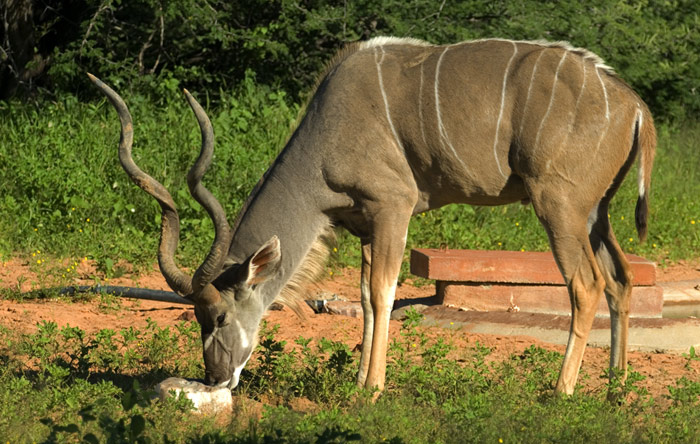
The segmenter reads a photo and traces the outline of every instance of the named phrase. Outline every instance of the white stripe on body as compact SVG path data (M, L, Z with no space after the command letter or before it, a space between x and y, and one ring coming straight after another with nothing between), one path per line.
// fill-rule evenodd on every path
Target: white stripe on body
M576 101L574 113L574 120L578 112L578 108L585 89L586 81L586 64L585 60L582 61L583 69L583 80L579 94ZM568 138L568 133L567 136Z
M594 152L592 156L596 156L598 152L609 127L610 121L609 103L608 99L607 90L605 86L604 82L600 75L599 69L597 67L595 71L598 79L601 85L605 102L606 107L605 120L605 124L603 129L600 134L599 139Z
M437 117L438 129L440 135L440 139L443 149L447 146L452 152L454 156L460 163L466 171L470 171L458 155L451 142L447 133L442 119L442 115L440 107L439 90L439 80L440 66L444 56L450 47L448 45L443 51L438 59L436 66L435 73L434 89L436 112Z
M606 112L605 116L608 121L609 119L610 114L609 109L609 103L608 99L607 90L603 81L600 75L599 69L596 66L596 74L601 84L603 91L605 102L606 108Z
M556 84L558 80L559 73L565 59L568 54L568 51L565 51L562 57L559 62L553 78L551 90L550 99L547 109L541 121L536 135L534 148L537 149L539 148L539 142L542 130L546 121L547 120L553 106L556 94Z
M395 128L391 117L389 105L388 100L384 86L381 65L383 61L385 54L384 48L381 46L374 46L375 61L377 68L378 78L380 90L382 95L385 107L386 116L392 133L395 139L397 146L401 153L405 155L405 151ZM381 49L381 58L378 58L378 53L377 48Z
M421 64L420 75L420 82L418 102L418 106L420 126L423 141L426 146L427 144L427 140L425 130L425 125L423 113L423 102L422 104L424 81L424 64Z
M502 85L501 100L500 107L495 134L493 148L493 152L496 163L499 171L501 175L505 178L506 176L503 172L498 157L497 152L499 133L502 120L505 103L506 88L507 84L507 79L510 69L511 64L517 53L517 46L514 42L510 42L513 44L513 54L509 60L504 73Z
M539 55L533 66L533 70L531 76L530 84L529 85L525 103L523 107L522 114L521 122L519 130L519 134L522 135L523 130L526 117L526 113L528 105L530 100L532 88L536 75L539 62L541 58L545 51L541 50Z
M573 115L568 124L568 131L565 132L564 138L560 144L559 151L567 147L570 136L573 132L577 117L580 102L585 90L586 82L586 60L582 60L583 74L583 78L581 86L574 109ZM552 166L555 173L564 180L575 186L577 185L575 181L570 178L567 174L561 172L557 165L555 164Z

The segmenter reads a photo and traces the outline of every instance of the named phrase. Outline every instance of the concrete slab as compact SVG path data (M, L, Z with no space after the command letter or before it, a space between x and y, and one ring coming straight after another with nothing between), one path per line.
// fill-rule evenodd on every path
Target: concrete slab
M664 291L664 303L667 304L700 303L700 280L686 280L688 281L665 282L659 282L658 285L662 287Z
M436 285L437 295L443 305L470 311L492 311L499 312L516 310L522 312L567 315L571 314L571 304L567 288L562 285L525 285L515 284L511 285L470 283L454 283L439 281ZM630 317L662 317L664 300L662 287L656 286L637 286L632 289L630 312ZM609 316L609 309L605 298L601 298L597 310L598 315Z
M520 312L512 313L505 310L487 312L479 311L464 311L441 305L438 296L424 298L397 300L394 307L396 314L395 318L400 318L401 311L413 305L419 305L424 316L423 325L450 328L458 328L468 332L501 335L514 335L529 336L548 343L565 345L568 339L570 316L566 314L553 314ZM687 353L691 346L700 350L700 280L695 281L665 282L656 283L663 288L664 309L664 318L630 318L629 339L629 346L631 350L651 352ZM610 345L610 329L609 318L605 316L597 316L588 341L591 346L606 347ZM361 317L360 301L327 301L327 312L356 317Z
M570 317L566 316L535 313L520 313L466 312L439 306L433 306L423 311L424 317L424 325L432 325L449 328L459 328L469 332L500 335L516 335L529 336L545 342L563 345L567 343L569 331ZM629 349L650 352L687 353L691 346L700 348L700 320L691 318L677 319L640 318L630 319L629 338ZM589 345L602 347L610 345L610 333L609 318L600 317L595 319L589 339Z
M700 280L687 280L689 281L666 282L659 282L658 284L663 290L663 307L662 316L665 318L670 318L693 317L700 318Z

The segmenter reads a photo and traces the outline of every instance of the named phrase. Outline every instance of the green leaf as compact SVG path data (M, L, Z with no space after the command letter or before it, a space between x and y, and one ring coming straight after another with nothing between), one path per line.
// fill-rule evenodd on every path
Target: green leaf
M83 441L88 443L91 444L99 444L99 440L94 434L90 433L88 434L87 434L83 437Z
M131 435L133 438L137 437L143 433L145 429L146 423L145 418L141 415L137 415L131 418Z
M125 411L129 411L135 406L137 402L137 398L135 392L131 391L128 391L123 394L121 401L122 407L123 407Z

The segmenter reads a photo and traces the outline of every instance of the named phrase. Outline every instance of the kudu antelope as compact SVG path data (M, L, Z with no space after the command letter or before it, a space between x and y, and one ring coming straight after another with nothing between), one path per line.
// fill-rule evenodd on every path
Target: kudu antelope
M411 215L451 203L498 205L521 201L531 203L548 236L554 255L568 287L572 308L570 335L556 391L572 394L599 297L607 295L612 329L610 365L625 372L631 283L631 269L615 238L608 219L608 205L634 161L639 158L639 194L635 221L640 238L645 238L649 187L656 141L652 117L642 99L594 54L562 43L530 42L493 39L438 46L411 39L378 38L352 45L340 52L329 66L292 137L247 200L231 230L219 202L199 183L212 157L212 128L205 114L190 95L186 94L202 129L202 152L187 176L192 195L206 208L217 227L212 251L191 278L176 267L173 257L178 239L179 219L170 195L161 185L138 169L131 159L132 127L127 107L118 95L94 77L94 82L112 100L121 120L120 160L133 181L159 201L163 211L159 263L172 290L194 301L202 335L206 383L235 386L255 344L258 326L267 307L280 295L293 293L311 268L323 263L323 240L332 227L341 226L360 238L362 251L361 296L365 322L357 384L384 389L389 320Z

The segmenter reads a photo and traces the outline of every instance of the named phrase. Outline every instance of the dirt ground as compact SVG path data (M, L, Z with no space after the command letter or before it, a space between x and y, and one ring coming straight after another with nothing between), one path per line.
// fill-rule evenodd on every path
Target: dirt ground
M132 326L139 328L145 327L149 318L162 326L173 325L181 320L193 318L191 306L149 301L120 300L121 309L104 309L98 298L94 298L89 302L72 302L68 300L27 300L20 302L6 299L0 300L0 325L25 332L32 332L40 321L54 321L60 326L70 325L91 332L107 328L118 330ZM300 336L315 339L323 337L346 342L351 348L357 348L361 342L362 330L362 318L327 314L315 314L310 308L306 312L306 319L301 319L285 307L279 311L270 311L266 319L273 324L280 324L277 337L290 343ZM685 357L672 354L631 352L628 357L632 368L647 378L642 384L655 396L668 394L667 386L673 385L678 378L685 375L696 380L700 377L700 363L696 361L687 369ZM478 342L493 349L489 359L496 360L505 359L514 353L520 353L532 344L563 353L565 347L545 343L526 336L509 336L474 334L452 329L433 328L428 334L443 337L459 347L470 346ZM33 261L12 259L0 263L0 288L27 291L50 286L45 277L39 282L38 265ZM329 298L336 294L340 299L359 301L359 270L347 269L311 287L310 293ZM599 390L605 381L600 377L608 366L609 354L608 349L588 347L582 367L584 390ZM700 279L700 260L677 263L657 270L658 281L675 281ZM102 284L132 286L154 289L168 290L166 283L155 267L152 271L136 276L127 276L106 281L102 279ZM74 285L92 285L99 274L89 260L76 263L62 263L74 277ZM416 287L408 280L397 288L397 299L413 299L434 296L435 288L431 285ZM391 321L391 337L396 337L401 325L399 321Z

